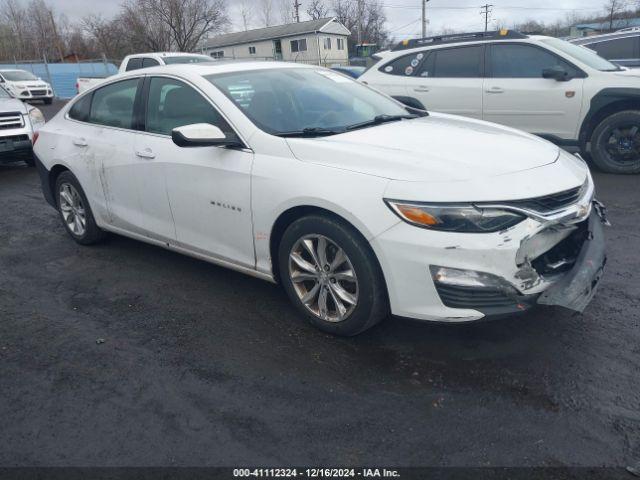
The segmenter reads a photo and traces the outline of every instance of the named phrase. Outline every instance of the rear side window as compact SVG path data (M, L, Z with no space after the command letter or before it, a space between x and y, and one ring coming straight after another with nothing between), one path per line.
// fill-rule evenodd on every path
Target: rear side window
M431 59L433 67L429 69L429 74L426 76L440 78L477 78L482 76L483 46L471 46L467 47L439 50L432 52L433 59Z
M387 74L401 76L413 76L426 55L426 53L420 52L409 55L405 55L379 68L379 71Z
M133 114L135 101L139 79L132 79L119 82L97 89L93 94L93 98L90 111L89 122L91 123L114 127L129 129L133 129Z
M495 78L542 78L543 71L553 67L560 66L572 76L580 76L580 72L574 67L553 54L542 49L527 45L507 44L491 46L491 58L490 62L491 76Z
M90 93L85 95L75 102L71 108L68 113L69 117L75 120L86 122L89 120L90 111L91 105L92 94Z
M126 71L130 71L140 69L144 67L142 67L143 59L141 58L132 58L130 59L129 59L127 64L126 67Z
M231 129L214 107L200 94L191 87L180 81L169 78L153 77L150 82L146 121L146 131L170 136L173 129L182 126L200 123L206 123L218 126L224 133L230 133Z
M627 37L595 43L586 46L591 49L596 51L600 56L610 60L623 59L628 59L637 58L639 56L640 37Z
M160 65L160 63L156 60L152 58L143 58L142 64L142 68L146 68Z

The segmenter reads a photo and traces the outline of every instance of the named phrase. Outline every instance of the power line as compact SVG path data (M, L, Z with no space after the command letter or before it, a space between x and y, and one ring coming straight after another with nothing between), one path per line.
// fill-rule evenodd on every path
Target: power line
M491 8L494 6L486 3L485 5L481 7L481 15L484 15L485 19L485 32L489 31L488 30L489 17L492 12Z

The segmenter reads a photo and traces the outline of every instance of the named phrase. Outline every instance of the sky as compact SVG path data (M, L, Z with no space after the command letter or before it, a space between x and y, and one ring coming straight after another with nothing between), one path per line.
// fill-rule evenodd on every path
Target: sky
M510 26L530 20L549 22L559 19L564 19L574 12L578 14L603 14L605 0L430 0L427 5L428 32L439 33L444 29L454 29L460 31L476 31L484 29L484 18L480 12L481 5L485 3L493 4L490 25L494 28L498 25ZM416 36L421 32L421 0L380 0L384 7L388 20L388 26L392 36L401 39ZM106 17L112 16L118 11L121 0L47 0L60 12L66 14L70 20L78 20L91 13L100 13ZM237 7L240 0L227 0L232 23L231 31L242 29ZM621 0L630 6L639 4L638 0ZM253 21L254 27L261 27L256 16ZM302 4L301 11L305 10L305 0L299 0ZM330 4L332 0L327 0L325 4ZM258 0L254 0L257 8Z

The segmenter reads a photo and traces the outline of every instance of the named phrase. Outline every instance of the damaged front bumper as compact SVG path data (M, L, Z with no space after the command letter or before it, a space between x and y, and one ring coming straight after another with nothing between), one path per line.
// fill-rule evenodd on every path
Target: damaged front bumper
M602 275L606 259L602 224L606 222L602 205L596 202L583 204L582 217L558 222L542 222L531 219L507 231L483 235L442 233L420 229L401 223L370 242L379 258L387 283L393 315L437 322L467 322L489 317L523 312L538 305L556 305L582 312L593 297Z

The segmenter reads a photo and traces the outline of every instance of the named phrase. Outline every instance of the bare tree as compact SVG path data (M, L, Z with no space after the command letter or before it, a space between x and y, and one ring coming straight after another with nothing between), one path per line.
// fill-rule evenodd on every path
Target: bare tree
M14 48L14 55L20 60L27 52L26 44L30 43L26 36L28 31L27 14L25 10L17 0L5 0L2 10L2 21L7 27L7 33L12 37L12 41Z
M273 15L273 0L260 0L259 8L259 12L260 18L264 26L267 27L272 25L274 20Z
M279 6L278 4L279 9L280 19L281 24L287 24L295 22L295 16L294 9L293 5L294 1L286 0L279 0Z
M620 0L609 0L606 4L606 9L607 17L609 24L609 30L612 31L614 26L614 22L619 15L624 11L624 3Z
M170 34L173 46L181 51L192 51L196 50L202 39L212 32L218 32L229 23L224 0L138 0L145 10L164 24Z
M306 11L310 18L314 20L325 18L329 15L329 8L324 4L323 0L310 0L308 4Z
M253 16L253 9L251 5L247 3L247 0L239 0L237 8L238 8L238 12L242 21L242 24L245 32L248 30L248 27L252 20Z

